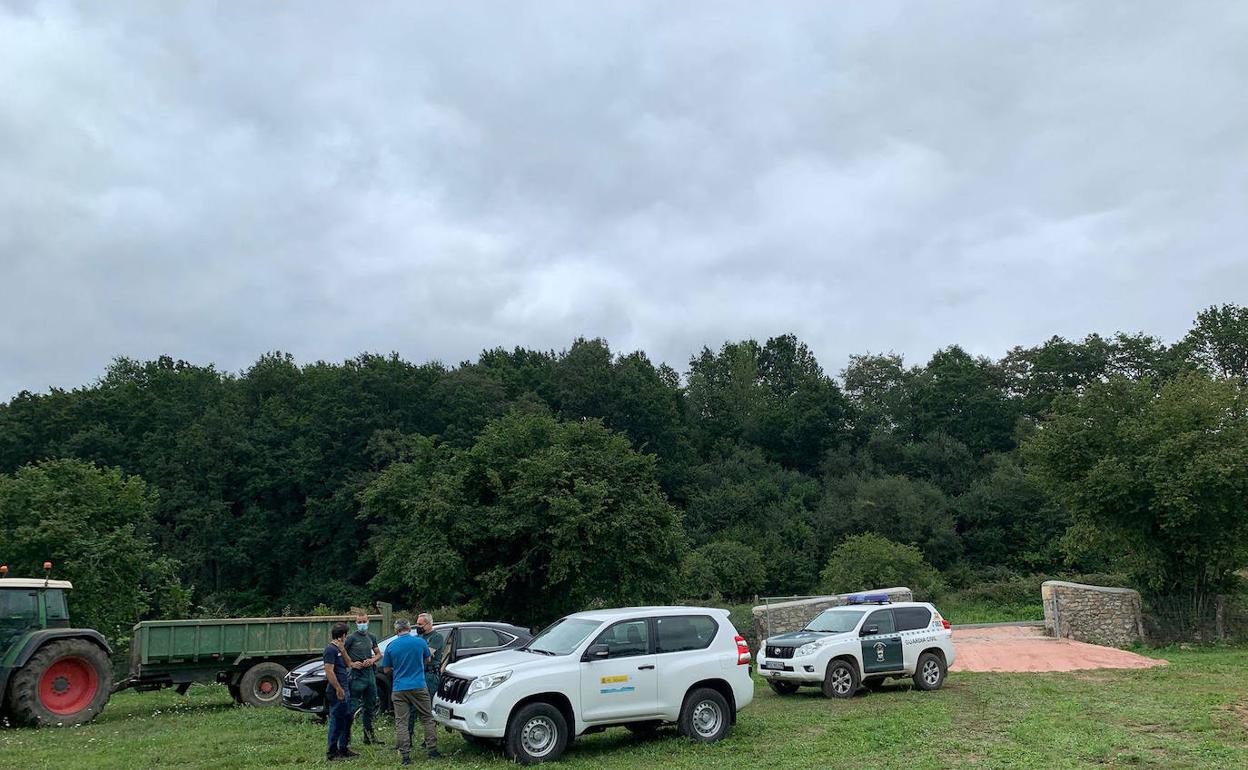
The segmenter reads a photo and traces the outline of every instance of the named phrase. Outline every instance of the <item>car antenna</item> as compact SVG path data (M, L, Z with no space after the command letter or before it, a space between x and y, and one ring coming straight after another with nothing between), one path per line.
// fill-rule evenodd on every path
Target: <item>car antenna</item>
M53 567L52 562L46 560L43 564L43 568L45 572L45 581L44 588L47 589L50 579L50 573Z

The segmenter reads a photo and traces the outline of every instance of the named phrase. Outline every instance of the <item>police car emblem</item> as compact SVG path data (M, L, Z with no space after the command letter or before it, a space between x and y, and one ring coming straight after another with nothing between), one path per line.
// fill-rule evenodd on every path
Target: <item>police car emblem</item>
M874 646L877 662L883 662L885 658L885 652L886 646L881 642L877 642Z

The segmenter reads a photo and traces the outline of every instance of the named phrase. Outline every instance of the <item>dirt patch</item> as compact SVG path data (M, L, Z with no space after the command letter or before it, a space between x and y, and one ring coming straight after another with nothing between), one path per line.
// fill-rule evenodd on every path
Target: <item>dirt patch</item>
M1245 728L1248 729L1248 705L1235 703L1233 704L1229 704L1226 708L1234 714Z
M1043 628L1032 626L1005 626L999 627L954 630L956 657L952 670L983 672L1057 672L1102 669L1142 669L1166 664L1166 661L1148 657L1123 650L1045 636Z

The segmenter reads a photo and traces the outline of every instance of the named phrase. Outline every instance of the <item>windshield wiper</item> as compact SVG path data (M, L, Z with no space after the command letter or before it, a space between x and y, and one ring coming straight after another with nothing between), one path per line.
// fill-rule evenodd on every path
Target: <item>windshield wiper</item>
M548 650L532 648L526 648L528 651L545 655L550 656L554 656L558 654Z

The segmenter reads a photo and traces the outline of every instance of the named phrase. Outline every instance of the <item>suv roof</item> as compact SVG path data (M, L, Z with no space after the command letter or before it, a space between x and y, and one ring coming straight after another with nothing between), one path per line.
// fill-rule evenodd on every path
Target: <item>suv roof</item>
M841 605L831 607L821 611L824 612L831 610L850 610L873 609L914 607L921 607L935 610L935 606L928 602L912 602L891 602L883 603L869 602Z
M568 618L580 618L592 620L608 620L628 617L636 615L659 616L697 614L716 614L726 617L730 614L727 609L708 607L678 606L642 606L610 609L592 610L571 614Z

